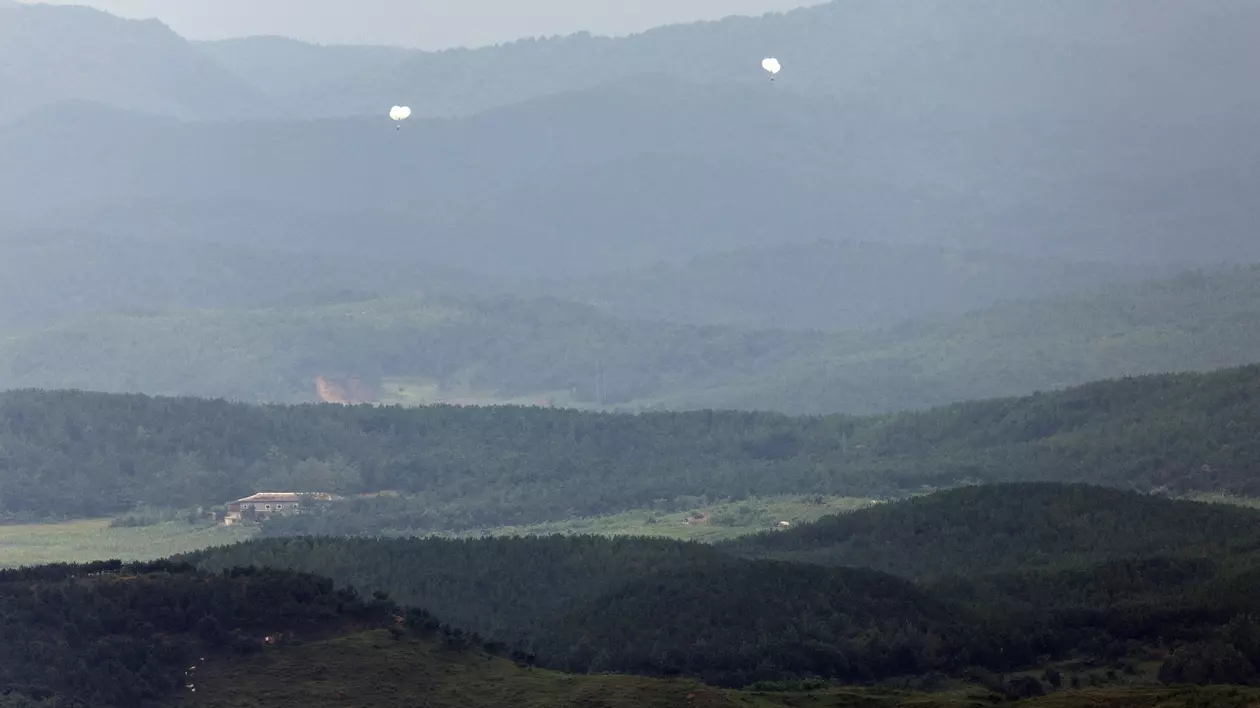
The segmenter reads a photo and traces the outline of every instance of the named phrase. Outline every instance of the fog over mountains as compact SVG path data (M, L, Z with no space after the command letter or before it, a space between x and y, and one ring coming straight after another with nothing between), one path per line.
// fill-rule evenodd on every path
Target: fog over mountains
M126 316L172 310L320 306L349 297L371 311L375 296L540 297L578 301L615 320L758 329L881 330L929 317L950 317L1010 301L1054 297L1205 267L1259 262L1260 86L1250 76L1260 57L1260 5L1242 0L1195 4L1163 0L1071 0L1033 7L990 0L837 2L780 14L665 27L620 39L579 35L433 53L389 47L321 46L271 36L191 43L156 21L129 21L83 7L0 4L0 249L13 293L0 324L22 333L104 311ZM95 381L95 364L81 363L70 373L5 379L8 385ZM1155 356L1113 373L1159 371L1186 358ZM385 354L354 350L337 357L379 371ZM772 84L756 65L764 55L778 56L785 69ZM413 117L395 131L385 113L397 103L411 105ZM837 408L835 401L809 401L806 410ZM682 391L700 381L673 380ZM147 390L143 375L128 387Z

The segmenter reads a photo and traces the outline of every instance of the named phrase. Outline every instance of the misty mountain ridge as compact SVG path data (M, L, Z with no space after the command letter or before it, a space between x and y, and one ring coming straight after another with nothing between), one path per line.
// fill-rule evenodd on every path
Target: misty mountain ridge
M1072 0L1046 8L967 0L968 14L936 1L900 6L839 2L780 15L669 27L618 40L575 36L432 54L359 47L328 48L268 38L190 44L156 23L130 23L87 10L20 8L28 35L0 34L0 48L25 68L71 29L123 48L71 77L27 71L52 89L0 127L0 202L9 235L78 232L102 266L54 267L65 293L16 275L9 327L48 329L4 340L7 381L142 391L160 377L163 391L291 397L325 366L368 375L474 380L495 393L575 392L579 402L646 407L711 405L871 411L1060 386L1090 377L1243 363L1251 342L1198 294L1177 314L1138 323L1094 294L1074 302L1026 303L1193 266L1260 262L1255 162L1260 160L1259 88L1241 76L1252 47L1254 5L1232 0L1206 7L1159 1L1116 0L1103 6ZM303 91L344 107L359 100L314 78L333 69L365 92L403 81L377 109L321 110L302 104ZM455 298L460 327L426 329L430 311L406 299L433 290ZM161 255L184 247L213 263L181 289L177 274L198 268L186 257L163 279L147 275ZM633 339L612 389L591 394L608 351ZM157 366L138 343L151 343L185 366L215 352L205 371ZM501 337L542 364L529 374L487 343ZM555 341L543 347L501 314L546 324ZM754 64L764 54L780 55L786 71L772 84ZM417 115L394 131L383 108L410 103ZM43 254L11 250L32 264L76 255L63 244ZM514 303L492 316L470 305L489 294ZM408 356L436 351L432 371L413 371ZM784 328L884 330L823 336ZM387 325L375 330L372 296L381 296ZM111 287L111 267L145 281ZM85 41L66 45L66 67L80 61ZM191 89L216 112L185 110ZM820 248L823 242L871 244L872 251ZM535 298L595 303L580 312ZM250 94L286 107L280 121ZM210 342L198 356L175 357L195 341ZM214 337L240 349L222 354ZM217 277L232 297L214 293Z
M1054 296L1159 275L1161 271L1134 267L1016 258L980 251L956 251L928 245L901 246L856 242L827 241L716 252L687 261L567 279L493 278L437 266L426 260L391 259L374 253L325 253L314 250L279 249L218 242L183 242L81 232L0 229L0 331L50 326L62 320L93 313L253 308L300 304L351 293L385 296L424 292L471 296L550 297L586 303L613 317L699 325L718 325L755 329L882 329L932 315L958 314L1008 300Z
M590 87L641 73L660 73L700 81L764 82L756 62L770 54L784 60L781 89L851 97L910 112L958 110L974 115L975 110L1027 112L1032 104L1053 105L1060 114L1079 104L1081 114L1096 116L1120 105L1172 99L1168 87L1174 82L1183 113L1197 97L1207 106L1219 101L1221 88L1243 78L1250 62L1236 60L1254 53L1255 6L1242 0L1196 6L1165 0L1157 2L1068 0L1049 7L1021 7L1017 12L994 0L869 3L842 0L787 12L668 26L621 38L594 37L587 33L541 39L525 39L492 47L392 55L390 66L370 65L360 75L338 79L316 89L301 88L286 97L314 113L368 111L399 96L415 96L417 116L467 114L536 96ZM251 55L260 67L291 66L298 49L291 41L250 38ZM199 44L210 56L236 55L242 40ZM317 82L305 76L295 82L305 88ZM340 50L343 56L357 50L365 58L373 49ZM1210 74L1196 73L1225 61ZM473 66L480 81L468 81ZM1061 101L1069 90L1078 100Z
M267 308L84 317L0 340L0 388L62 388L215 397L257 402L317 401L316 377L351 376L376 389L370 400L386 403L518 403L626 410L749 409L801 413L882 413L1056 389L1106 377L1213 369L1252 363L1260 343L1260 266L1215 273L1205 272L1035 301L1012 301L963 316L922 318L878 331L823 332L684 325L613 317L596 307L547 298L490 297L434 293L371 299L347 293Z
M608 273L593 277L508 284L517 292L544 293L590 303L611 314L622 317L739 327L837 330L889 328L933 316L958 315L1006 301L1041 299L1169 274L1165 270L1135 266L1014 257L988 251L951 249L929 244L886 244L858 241L821 240L816 242L755 247L704 254L682 262L663 262L644 268Z
M11 4L0 7L4 13L0 28L0 87L4 88L5 101L0 106L0 123L37 109L71 99L99 101L124 109L189 118L222 118L266 115L274 109L270 100L191 47L185 40L156 20L126 20L88 7L33 4Z
M1224 0L1206 5L1162 0L1155 2L1065 0L1052 6L1011 8L997 0L873 3L841 0L788 12L667 26L620 38L594 37L586 33L543 39L526 39L492 47L424 52L385 47L319 46L273 36L180 44L179 53L193 52L220 66L256 92L305 115L373 115L401 100L410 101L417 116L465 115L535 97L595 86L634 75L658 73L700 81L764 82L756 63L764 56L777 55L785 62L779 90L849 97L896 112L1036 113L1051 105L1058 114L1097 117L1146 106L1152 116L1222 113L1226 94L1238 120L1256 105L1256 92L1243 81L1254 62L1256 6L1243 0ZM101 13L80 8L23 6L18 14L42 18L91 12L100 33L119 32ZM38 23L27 30L32 43L57 36Z
M1016 255L1119 262L1205 263L1260 261L1260 247L1250 227L1259 217L1242 164L1260 149L1260 125L1251 124L1257 140L1233 144L1206 130L1178 135L1172 148L1155 125L1118 134L1079 124L1101 147L1066 158L1054 121L972 124L894 119L859 113L842 100L784 94L771 86L706 85L641 78L540 99L462 119L413 120L395 132L384 117L297 121L182 123L68 106L0 129L0 190L12 223L213 241L231 240L274 247L344 251L347 243L389 258L437 260L443 266L501 275L579 275L694 257L709 251L826 239L918 243L1001 251Z

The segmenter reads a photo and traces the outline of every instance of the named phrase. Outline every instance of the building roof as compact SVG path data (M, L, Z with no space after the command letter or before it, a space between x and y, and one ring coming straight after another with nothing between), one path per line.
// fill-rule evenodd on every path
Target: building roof
M245 498L237 500L232 503L273 502L299 502L303 496L307 496L313 499L321 501L329 501L333 499L332 495L325 493L309 493L277 492L261 492Z

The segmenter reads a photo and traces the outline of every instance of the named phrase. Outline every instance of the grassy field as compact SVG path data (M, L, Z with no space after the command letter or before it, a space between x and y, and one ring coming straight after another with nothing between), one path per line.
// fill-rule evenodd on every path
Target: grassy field
M806 496L801 495L750 499L675 512L640 509L609 516L575 519L524 526L495 527L442 535L465 539L485 536L575 534L645 536L704 542L717 542L777 528L782 521L794 526L815 521L825 516L853 511L872 505L875 501L863 498ZM250 539L257 531L254 527L191 526L178 521L137 528L110 528L108 518L51 524L0 525L0 568L59 562L81 562L104 559L149 560ZM1260 499L1221 495L1198 495L1190 498L1211 503L1260 507Z
M714 542L777 528L781 521L793 526L814 521L825 516L852 511L869 506L872 500L846 497L781 496L752 499L671 513L642 509L609 516L577 519L516 527L499 527L460 533L458 537L474 537L492 535L537 535L560 534L626 535L658 537L705 542Z
M637 510L611 516L571 520L519 527L496 527L445 536L466 538L484 536L574 534L649 536L708 542L724 540L777 527L781 520L794 525L812 521L827 515L851 511L872 503L866 499L792 496L756 499L701 508L685 512L665 513L649 510ZM0 568L61 562L82 562L105 559L148 560L246 540L256 534L256 527L192 526L178 521L137 528L112 528L108 518L49 524L0 525Z
M1239 506L1256 509L1260 509L1260 498L1247 497L1229 494L1215 493L1199 493L1185 496L1188 499L1207 503Z
M384 378L381 383L380 405L420 406L438 404L477 406L517 405L522 406L556 407L593 410L597 407L579 402L567 391L553 391L513 397L504 397L493 391L480 390L462 381L444 386L440 381L417 377Z
M364 705L394 708L422 705L434 708L579 708L823 708L976 708L993 705L993 695L978 687L955 688L944 693L928 694L882 688L833 687L810 692L740 691L718 689L683 679L656 679L613 675L575 676L528 668L472 650L454 650L428 640L392 639L385 631L376 631L333 639L267 648L261 656L200 662L190 680L196 690L184 693L173 704L193 708L339 708ZM1019 702L1032 708L1251 708L1260 704L1260 691L1231 687L1198 688L1134 686L1066 691Z
M242 527L208 526L191 526L186 523L172 522L145 527L127 528L110 528L110 519L92 519L53 524L0 525L0 567L14 567L62 562L81 562L110 559L131 560L149 560L245 540L256 532L252 529Z

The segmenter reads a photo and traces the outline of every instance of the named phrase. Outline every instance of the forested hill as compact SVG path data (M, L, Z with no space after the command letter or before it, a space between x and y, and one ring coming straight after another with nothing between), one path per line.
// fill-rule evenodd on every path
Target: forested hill
M262 403L314 401L317 376L351 374L378 385L380 399L407 401L407 392L431 384L443 399L480 396L493 401L558 399L560 403L623 405L687 387L711 387L778 366L822 348L833 338L821 333L747 330L613 319L591 306L549 299L473 298L434 295L355 299L254 309L97 316L0 340L0 388L73 388L99 391L201 396Z
M822 304L838 297L862 301L843 317L868 318L889 314L888 328L842 332L763 330L627 319L609 313L652 307L650 297L596 298L589 304L544 297L453 293L485 281L435 269L422 270L424 294L400 294L418 287L404 261L378 270L370 261L294 258L263 249L197 248L176 259L171 244L148 253L142 243L108 243L95 238L61 237L44 241L0 240L0 255L14 253L17 262L0 261L0 295L0 320L32 328L0 339L0 386L214 397L253 402L294 403L316 400L316 377L355 376L373 386L367 399L389 402L524 402L628 410L758 409L794 413L880 413L1058 388L1128 374L1208 370L1251 363L1260 349L1260 267L1200 272L1041 300L1008 301L970 314L906 322L907 293L821 292L815 299ZM743 282L748 293L794 279L793 259L842 260L850 254L887 282L894 282L892 261L915 262L924 300L974 271L989 273L958 299L1015 296L1004 277L1032 269L1035 261L1009 267L982 254L876 247L818 247L781 256L776 278L749 285L744 256L729 259L730 272L706 282L717 289ZM161 257L172 265L165 279L127 278L127 288L116 288L112 266L136 275ZM696 296L693 313L728 319L731 304L708 309L723 296ZM827 324L818 307L801 307L799 324ZM59 260L77 265L53 268L39 284L26 275ZM180 310L135 312L156 299ZM128 313L87 315L96 307L134 308ZM213 285L219 280L233 286L229 296ZM630 290L656 290L651 279ZM769 307L790 310L789 297ZM1076 285L1104 275L1084 273ZM76 284L54 293L56 283Z
M177 705L222 708L255 705L345 706L349 700L371 700L373 705L500 706L516 701L533 706L741 706L907 705L976 706L980 697L1013 699L1057 692L1054 705L1180 706L1173 695L1145 684L1138 693L1115 687L1114 703L1101 693L1075 694L1085 684L1145 682L1172 646L1157 675L1163 683L1255 683L1260 675L1260 600L1254 592L1255 569L1223 572L1214 565L1247 559L1226 548L1208 549L1204 558L1126 562L1043 573L1037 585L1032 577L922 586L869 569L739 559L702 545L634 539L546 537L451 542L437 539L274 539L196 553L191 559L132 564L110 561L74 566L45 566L0 572L0 704L8 708L156 708ZM534 663L592 673L613 670L667 677L683 673L714 683L740 685L759 680L795 682L742 695L683 681L654 682L625 676L575 677L534 669ZM829 687L817 678L857 682L881 681L950 691L928 697L880 688ZM1250 706L1252 693L1185 695L1186 706ZM424 610L399 606L396 602L431 601L467 618L475 633ZM318 567L329 579L285 568ZM950 694L965 686L972 695L954 704ZM1068 490L1069 507L1083 505L1079 490ZM1055 596L1043 605L1028 603L1052 590ZM819 691L805 696L802 678ZM361 597L348 583L372 592Z
M124 22L83 8L22 6L0 29L6 108L29 121L15 133L0 129L0 197L9 223L63 224L115 233L265 244L336 245L521 270L589 269L703 250L696 246L782 243L829 235L926 241L1086 259L1212 262L1257 257L1249 166L1256 160L1255 6L1245 0L1187 3L1168 0L1066 0L1047 7L969 0L964 12L945 0L865 3L842 0L784 15L662 28L622 40L579 36L412 56L369 50L310 51L360 69L347 76L325 73L326 59L292 61L292 44L264 39L193 47L157 23ZM284 115L268 125L177 123L84 110L83 101L102 101L119 110L208 118ZM391 131L382 109L407 96L420 97L407 130ZM785 70L772 85L756 65L770 47L782 47ZM111 47L110 62L84 48ZM1135 36L1133 16L1152 18ZM277 74L293 77L286 88L273 85ZM423 114L462 117L428 122ZM350 114L363 120L316 120Z
M405 259L374 253L326 253L270 250L253 245L214 243L172 243L158 235L148 238L43 230L17 230L0 223L0 329L42 328L89 314L260 308L278 305L319 304L309 294L343 291L389 296L426 292L486 297L490 293L527 298L552 297L593 305L604 313L623 318L687 324L769 329L822 329L880 328L932 314L959 314L1005 300L1048 297L1163 275L1164 271L1122 265L1014 258L984 251L832 240L722 251L690 260L569 280L537 275L520 282L436 267L429 258Z
M612 671L653 674L680 671L725 685L742 686L754 681L812 674L861 679L905 673L910 666L886 655L914 653L918 633L897 633L907 622L958 647L971 637L957 607L929 596L908 582L873 571L735 559L704 545L625 538L547 537L456 541L433 539L388 540L312 538L276 539L195 553L187 559L212 572L250 563L295 570L311 567L343 584L384 589L396 600L425 608L455 625L533 652L544 665L579 672ZM850 658L836 666L833 649L799 653L795 647L802 640L837 648ZM936 669L960 669L943 653L916 657ZM888 652L883 642L893 642L896 652Z
M68 392L17 391L0 395L0 509L8 517L97 515L123 511L140 502L162 506L216 505L264 489L302 489L350 494L388 490L410 495L372 522L386 528L425 530L494 526L604 514L676 500L806 493L877 496L973 481L1076 481L1139 489L1257 491L1260 365L1211 373L1157 376L1100 382L1057 393L959 404L927 412L865 418L813 417L714 411L628 415L525 408L254 406L214 401ZM302 523L335 522L309 514Z
M1179 675L1173 659L1166 680L1242 682L1255 679L1260 660L1260 626L1247 616L1260 610L1260 598L1252 591L1260 566L1260 510L1222 508L1083 486L1022 484L941 493L890 504L854 523L856 539L830 556L786 553L802 539L842 537L836 520L723 547L626 537L562 536L460 540L304 537L261 539L192 554L184 559L212 572L250 564L327 575L342 584L387 590L398 601L421 605L456 624L534 652L542 664L579 672L683 673L727 684L818 676L854 681L938 671L954 673L974 665L996 671L1025 670L1070 658L1103 662L1117 672L1159 658L1162 650L1191 642L1225 642L1247 657L1235 666L1203 663ZM825 567L840 564L881 566L927 580L918 582L863 567ZM727 553L776 552L785 560L746 560Z
M906 323L830 348L822 356L804 357L722 388L668 395L658 402L667 407L755 408L804 413L846 412L878 412L942 405L963 400L1025 394L1127 375L1184 371L1204 371L1252 363L1260 346L1260 267L1250 266L1216 271L1189 271L1170 278L1104 288L1053 299L1003 303L961 316Z
M77 566L45 566L0 572L0 604L4 635L0 645L0 705L27 708L141 708L166 705L197 687L199 666L241 655L255 655L265 647L265 638L280 631L294 638L311 639L359 628L393 625L398 607L380 597L365 599L322 578L276 570L245 569L207 576L188 565L165 561L128 565L107 561Z
M386 590L405 604L423 607L454 625L515 642L528 640L531 635L545 634L557 617L592 599L617 590L637 578L675 569L721 564L727 555L708 545L662 540L581 536L462 539L399 539L304 537L266 539L193 553L179 559L213 572L252 565L315 573L358 588Z
M1089 566L1127 558L1163 556L1231 558L1260 553L1260 510L1173 500L1084 485L1021 483L960 488L828 518L782 532L764 534L724 544L723 549L740 554L830 565L870 567L912 579L930 579L953 575L968 576Z

